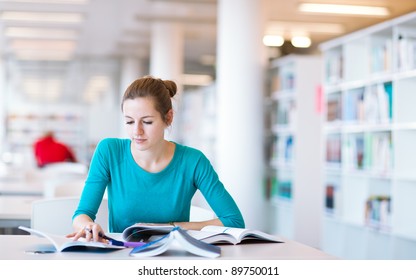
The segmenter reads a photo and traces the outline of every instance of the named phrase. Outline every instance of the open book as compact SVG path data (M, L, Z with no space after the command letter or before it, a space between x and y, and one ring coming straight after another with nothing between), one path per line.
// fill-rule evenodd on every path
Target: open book
M283 242L277 236L271 235L261 231L257 230L240 228L236 228L216 226L206 226L199 231L191 230L187 231L192 237L210 244L222 243L237 244L247 242Z
M165 235L169 233L173 230L174 226L170 225L165 225L167 226L162 225L142 224L135 224L125 229L122 233L122 239L126 241L135 242L147 242L152 241L157 239L161 236Z
M71 238L68 238L64 236L47 233L43 232L33 229L22 226L19 226L19 229L26 231L34 235L45 238L53 245L57 252L60 252L72 250L76 250L89 248L96 249L121 249L126 247L122 246L115 245L99 242L90 241L86 241L82 239L75 241Z
M162 236L157 239L150 242L145 245L138 247L134 248L130 253L131 256L140 257L148 257L158 255L163 253L169 250L176 251L182 251L184 250L193 254L204 257L213 258L220 256L221 252L221 248L217 246L200 241L194 238L187 233L187 231L182 229L178 227L174 227L168 234Z

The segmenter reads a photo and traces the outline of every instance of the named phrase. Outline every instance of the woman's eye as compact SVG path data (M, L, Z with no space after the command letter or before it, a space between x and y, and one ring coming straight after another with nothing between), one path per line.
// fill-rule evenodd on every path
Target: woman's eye
M150 125L154 122L150 121L143 121L143 123L147 125Z
M126 121L126 124L129 125L133 124L135 122L131 121Z

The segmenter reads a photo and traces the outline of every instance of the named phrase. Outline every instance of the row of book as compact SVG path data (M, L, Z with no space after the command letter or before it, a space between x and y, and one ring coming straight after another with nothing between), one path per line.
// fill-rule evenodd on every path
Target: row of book
M374 43L371 52L371 72L374 73L382 73L386 72L391 71L392 67L392 60L393 46L392 39L384 39L379 43Z
M375 228L382 229L386 229L390 228L391 224L391 197L383 195L375 195L377 196L372 196L368 198L366 202L365 213L365 219L366 225Z
M387 174L392 170L393 164L393 157L391 133L389 132L379 132L375 133L370 133L366 134L360 133L351 134L345 137L343 141L341 141L341 135L328 135L326 147L326 161L329 163L338 163L350 170L365 170L374 172L380 174Z
M385 174L390 172L392 168L392 160L391 133L387 132L379 132L381 133L363 134L353 134L349 135L343 145L343 165L352 170L363 170L372 171L381 174Z
M278 176L269 176L266 180L266 196L269 198L278 198L291 199L292 195L292 182L289 178L283 179L285 178L278 178Z
M286 125L290 126L290 125L294 124L295 120L296 112L296 108L295 104L293 100L289 100L291 101L284 102L282 101L278 102L277 107L275 120L274 118L273 123L281 125Z
M325 71L326 83L329 84L333 84L342 81L343 75L343 57L340 49L339 51L335 51L328 54L327 55L325 59Z
M391 224L391 216L392 212L391 201L391 197L386 195L372 195L366 199L365 204L364 222L368 226L372 228L382 229L386 230L390 228ZM336 209L342 206L338 204L340 198L338 197L339 193L336 185L331 183L328 183L325 188L325 198L324 202L327 213L335 214L340 212L340 209Z
M411 29L403 29L398 35L396 41L397 48L394 48L393 38L384 38L380 40L374 39L370 51L369 64L371 73L383 73L391 71L393 63L392 64L393 57L397 57L395 65L399 71L406 71L416 69L416 32ZM327 84L332 84L340 82L344 79L343 74L344 61L341 48L327 55L325 61L325 68L326 72L325 75Z
M294 87L295 81L295 77L292 71L287 71L279 74L273 75L271 79L271 83L270 88L271 86L271 92L280 91L292 90Z
M342 159L342 149L341 151L342 146L341 135L339 134L331 134L327 136L326 141L326 161L327 163L331 163L340 164Z
M273 160L276 160L280 162L291 163L294 157L294 137L291 135L286 135L288 136L284 136L274 137L272 145L272 154L270 158Z
M416 69L416 32L413 30L408 30L398 35L398 50L399 48L398 57L398 69L401 71L406 71Z
M385 123L390 121L392 117L392 82L387 83L382 83L368 87L359 88L346 92L344 99L345 104L343 104L341 98L337 101L342 104L343 111L343 121L352 122L368 123L372 124L377 123Z

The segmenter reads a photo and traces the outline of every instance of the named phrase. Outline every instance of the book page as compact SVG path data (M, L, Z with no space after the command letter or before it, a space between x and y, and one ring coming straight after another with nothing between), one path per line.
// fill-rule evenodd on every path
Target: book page
M146 257L158 255L164 253L169 250L173 252L178 251L185 251L195 255L206 257L214 258L220 256L222 250L218 247L210 244L205 243L194 238L185 231L178 227L173 229L169 234L162 237L158 239L143 246L134 248L130 253L131 256L140 257Z
M123 246L118 246L100 242L91 241L87 241L82 238L76 241L75 242L72 238L68 238L64 236L47 233L43 232L33 229L21 226L19 226L19 229L26 231L34 235L45 238L55 247L56 251L62 251L69 248L79 246L95 248L99 248L120 249L125 247Z
M152 236L156 236L165 235L169 233L174 227L170 225L163 226L157 225L135 224L125 229L122 234L123 240L127 241L144 242L151 240Z
M278 242L282 242L277 238L279 237L257 230L248 229L240 228L224 227L216 226L207 226L200 230L206 232L216 232L216 233L225 235L227 234L233 236L236 240L238 244L244 240L252 240L252 239L269 241Z
M237 241L241 241L241 238L243 235L247 230L246 229L238 228L227 227L215 226L207 226L201 229L201 231L220 233L232 235L236 240Z

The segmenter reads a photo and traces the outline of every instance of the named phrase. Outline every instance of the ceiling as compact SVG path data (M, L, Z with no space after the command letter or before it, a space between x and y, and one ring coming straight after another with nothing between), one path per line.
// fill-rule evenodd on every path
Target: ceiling
M184 69L185 73L203 74L207 73L212 74L216 51L216 24L217 0L14 0L6 1L0 0L0 51L3 57L16 59L19 51L33 54L37 51L41 54L40 60L54 60L44 55L55 55L56 59L64 59L92 57L118 57L125 56L136 57L148 63L150 48L151 23L158 20L183 22L185 30L185 60ZM268 4L267 27L265 32L277 30L289 39L292 29L297 27L308 33L312 41L312 46L307 49L295 49L287 42L279 49L282 54L296 52L303 53L316 52L319 43L342 35L409 12L416 11L416 0L358 0L334 1L319 0L313 1L320 3L336 3L381 6L387 7L391 14L387 17L368 17L313 14L298 13L297 8L300 3L313 2L309 0L266 0ZM18 21L5 19L6 11L65 12L80 12L82 21L78 23L49 23L34 21ZM34 30L29 38L23 38L27 35L9 35L10 27L49 28L45 31L40 31L43 38L37 38ZM323 30L313 31L316 25L323 24L339 24L335 26L326 26ZM58 42L47 39L54 36L58 38ZM58 55L66 52L67 56L63 58ZM59 28L57 35L53 33L55 28ZM31 48L36 50L27 50Z

